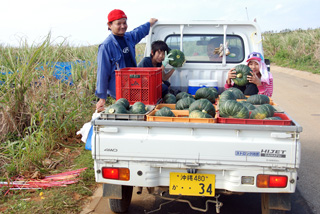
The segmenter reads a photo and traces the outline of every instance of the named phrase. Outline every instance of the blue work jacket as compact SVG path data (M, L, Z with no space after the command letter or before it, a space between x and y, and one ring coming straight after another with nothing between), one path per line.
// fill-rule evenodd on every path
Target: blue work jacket
M113 34L110 34L103 43L99 45L97 60L98 65L97 72L97 81L95 95L100 98L106 99L108 94L114 98L116 97L115 76L115 70L125 68L125 60L120 46L115 38ZM124 38L128 46L133 60L136 67L135 50L135 45L139 43L144 37L148 35L150 28L150 23L148 22L131 31L125 33Z

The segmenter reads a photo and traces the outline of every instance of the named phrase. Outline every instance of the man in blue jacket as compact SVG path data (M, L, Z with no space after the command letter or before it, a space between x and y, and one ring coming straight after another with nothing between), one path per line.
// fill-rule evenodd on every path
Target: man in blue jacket
M95 95L100 98L96 105L96 109L99 111L103 111L107 96L110 96L114 98L116 97L115 82L115 70L127 67L136 67L137 65L135 58L135 45L139 43L144 37L148 35L150 29L158 20L154 18L151 18L150 21L140 26L129 32L126 32L127 28L127 17L122 10L115 9L111 11L108 15L108 29L111 30L111 33L106 39L99 47L97 59L98 66L97 75L97 83Z

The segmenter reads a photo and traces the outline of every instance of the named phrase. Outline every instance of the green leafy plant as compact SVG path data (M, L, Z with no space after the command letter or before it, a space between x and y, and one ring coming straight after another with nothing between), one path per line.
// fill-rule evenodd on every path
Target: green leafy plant
M263 43L265 58L270 59L270 61L280 66L287 67L307 71L320 74L320 28L316 29L299 30L288 30L288 29L278 33L272 32L266 32L262 34L264 38Z

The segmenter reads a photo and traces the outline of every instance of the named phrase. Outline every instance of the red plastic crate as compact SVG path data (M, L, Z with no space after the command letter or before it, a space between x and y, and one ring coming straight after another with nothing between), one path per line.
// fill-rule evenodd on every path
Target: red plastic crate
M134 104L136 102L142 102L146 105L154 105L158 103L162 96L162 68L129 67L124 69L116 70L116 99L125 98L129 101L130 104Z
M274 116L277 116L281 118L283 120L272 120L254 119L248 119L230 118L226 118L220 117L218 114L218 123L237 124L242 124L261 125L292 125L292 122L285 113L274 113Z

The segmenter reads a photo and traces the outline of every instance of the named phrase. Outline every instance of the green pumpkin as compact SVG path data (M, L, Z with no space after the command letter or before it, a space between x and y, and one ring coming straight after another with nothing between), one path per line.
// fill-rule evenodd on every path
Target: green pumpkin
M266 117L273 117L275 110L275 109L272 105L268 104L263 104L260 106L257 107L264 108L265 108L268 113L268 116Z
M204 98L204 99L208 99L211 103L215 103L215 99L218 97L218 93L214 91L211 89L204 87L202 87L197 90L195 94L195 98L196 100Z
M256 95L251 95L251 96L247 98L247 102L248 102L254 105L269 104L270 102L270 100L268 96L260 94L254 94Z
M175 105L176 110L184 110L189 108L189 106L196 100L192 97L186 97L184 98L183 98L177 101L176 106Z
M233 91L231 92L235 95L236 99L246 99L245 95L243 93L240 89L233 87L230 88L226 90L231 91Z
M111 104L113 105L108 106L105 111L105 113L110 114L127 114L128 112L126 108L121 104Z
M253 74L249 73L253 71L246 65L240 64L236 66L235 65L236 77L237 78L232 79L235 84L239 86L243 86L247 84L248 84L247 76L253 76L251 75Z
M145 114L147 112L147 108L144 103L140 102L136 102L130 107L129 112L132 114Z
M125 98L121 98L119 99L114 103L116 104L120 104L124 106L128 111L130 106L130 105L129 101Z
M235 100L228 100L219 105L219 113L220 117L229 118L240 118L245 119L249 118L249 112L248 108L243 105L242 103L238 102Z
M214 118L216 113L214 105L208 100L206 99L200 99L195 101L190 105L189 110L189 112L191 112L195 110L198 110L208 114L212 116Z
M213 118L212 116L206 113L199 110L195 110L189 113L189 118Z
M227 91L223 91L220 96L219 101L219 107L220 105L220 104L228 100L236 100L236 98L232 91L231 91L225 90Z
M249 111L254 110L256 107L252 104L246 101L240 101L240 103L241 103L248 108Z
M166 94L163 98L164 103L175 104L176 102L176 96L170 93Z
M177 68L178 67L182 67L185 61L186 61L185 56L183 52L177 49L173 49L168 53L172 54L168 57L170 58L173 58L173 60L169 60L169 64L172 66Z
M176 96L176 101L177 101L183 98L188 97L192 97L192 98L194 97L190 94L186 92L179 92Z
M252 110L251 112L250 119L264 119L268 117L273 117L274 113L274 109L271 105L267 104L265 104L263 105L257 106L256 109Z
M217 93L218 93L218 90L216 88L212 87L207 87L210 89Z
M156 111L155 116L168 117L175 117L174 113L172 111L169 107L162 107L160 110Z

